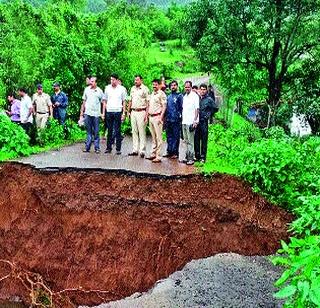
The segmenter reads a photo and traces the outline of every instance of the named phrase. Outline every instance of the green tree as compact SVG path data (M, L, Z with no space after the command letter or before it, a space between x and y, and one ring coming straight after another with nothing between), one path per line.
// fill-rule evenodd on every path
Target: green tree
M101 88L109 81L109 77L112 72L117 72L124 80L125 85L130 86L136 73L148 74L148 68L146 57L146 49L151 42L152 32L149 28L149 24L144 16L145 9L134 5L129 5L123 2L109 6L107 10L94 14L85 12L85 1L81 0L76 1L54 0L37 7L20 0L10 2L0 3L0 60L2 64L0 70L0 87L2 91L1 95L4 97L6 92L13 91L22 86L27 87L32 93L35 89L35 84L39 82L43 83L45 91L50 93L52 84L55 80L61 82L63 89L69 96L69 103L68 112L74 119L78 117L85 77L92 74L97 75Z
M293 83L298 65L311 55L319 44L319 16L320 0L241 0L237 1L229 0L199 0L189 7L185 20L186 35L189 41L196 49L205 69L214 72L222 78L225 86L233 88L238 94L247 91L246 87L249 86L249 90L261 91L262 88L265 93L261 93L266 99L273 113L279 105L281 96ZM240 90L234 87L235 78L240 83L244 80L244 85Z

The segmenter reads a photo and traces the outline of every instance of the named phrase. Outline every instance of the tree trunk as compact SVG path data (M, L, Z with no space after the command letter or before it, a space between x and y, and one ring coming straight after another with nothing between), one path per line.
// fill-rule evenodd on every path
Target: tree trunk
M273 127L275 124L275 111L279 103L281 95L282 82L281 77L277 77L277 64L281 49L280 35L281 29L282 19L281 21L282 15L282 0L275 0L276 19L275 20L275 34L273 42L273 46L272 55L269 64L268 71L269 75L268 96L268 103L270 107L271 111L270 123Z
M312 134L315 135L320 133L320 119L314 116L307 116L307 120L310 126Z

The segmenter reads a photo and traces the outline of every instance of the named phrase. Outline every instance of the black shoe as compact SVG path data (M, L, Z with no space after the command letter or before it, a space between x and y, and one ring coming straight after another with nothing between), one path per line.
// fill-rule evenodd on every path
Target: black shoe
M172 155L168 153L165 154L161 156L165 158L170 158Z
M85 153L89 153L91 151L88 149L83 149L84 154Z
M110 149L106 149L104 153L108 154L111 153L112 150Z
M138 152L132 152L127 155L129 156L138 156Z
M140 155L141 158L144 158L145 157L145 153L143 152L141 152Z
M116 151L116 155L121 155L121 151Z
M100 152L100 149L96 149L95 152L96 154L100 154L101 150Z
M148 160L152 160L156 159L156 156L150 156L145 158Z

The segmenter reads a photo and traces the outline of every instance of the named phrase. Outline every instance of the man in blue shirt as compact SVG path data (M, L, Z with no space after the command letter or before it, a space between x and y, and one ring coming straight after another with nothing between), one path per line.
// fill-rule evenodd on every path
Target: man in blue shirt
M181 128L182 110L183 98L182 94L178 93L178 85L177 81L173 80L170 85L171 93L167 99L167 107L165 120L166 122L167 148L167 153L163 157L168 157L173 159L177 159L179 155L179 151L180 135Z
M58 120L61 125L64 125L66 120L66 111L68 104L68 99L65 93L60 90L60 84L56 82L56 83L53 84L54 93L51 97L51 101L53 105L53 117Z

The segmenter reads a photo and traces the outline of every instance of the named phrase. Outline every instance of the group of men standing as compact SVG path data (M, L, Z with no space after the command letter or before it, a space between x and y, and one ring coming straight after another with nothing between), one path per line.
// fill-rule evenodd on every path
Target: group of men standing
M100 116L104 120L107 131L107 145L105 153L111 153L114 139L116 144L116 154L120 156L122 139L121 132L121 124L128 115L131 121L133 146L129 156L139 156L150 160L154 163L160 163L163 157L174 159L179 159L179 149L180 140L182 136L187 145L186 158L180 162L192 165L196 159L203 162L206 160L208 136L208 122L212 120L214 114L217 108L213 97L208 96L208 89L206 84L201 84L199 94L192 90L192 81L186 81L184 85L185 94L178 93L178 82L174 80L170 84L170 93L168 97L163 90L163 86L159 79L153 79L151 94L140 75L135 76L134 85L131 89L128 98L126 90L122 85L117 75L113 74L110 79L110 84L106 86L104 92L98 87L96 77L90 77L89 86L84 89L83 102L81 107L79 123L84 121L87 131L87 137L84 152L89 152L93 142L95 153L100 153L99 122ZM146 127L148 123L152 139L152 150L150 155L146 157ZM167 139L167 151L165 155L161 155L162 137L165 124Z
M22 126L28 134L29 133L34 119L38 129L43 129L45 128L49 117L53 117L58 120L61 125L65 125L66 115L66 109L68 105L68 99L65 93L60 90L60 83L53 83L53 93L51 97L43 91L42 85L38 83L36 93L33 94L32 98L29 96L25 88L20 88L18 92L20 100L15 98L14 94L9 94L7 98L9 103L11 104L11 108L7 112L12 121Z

